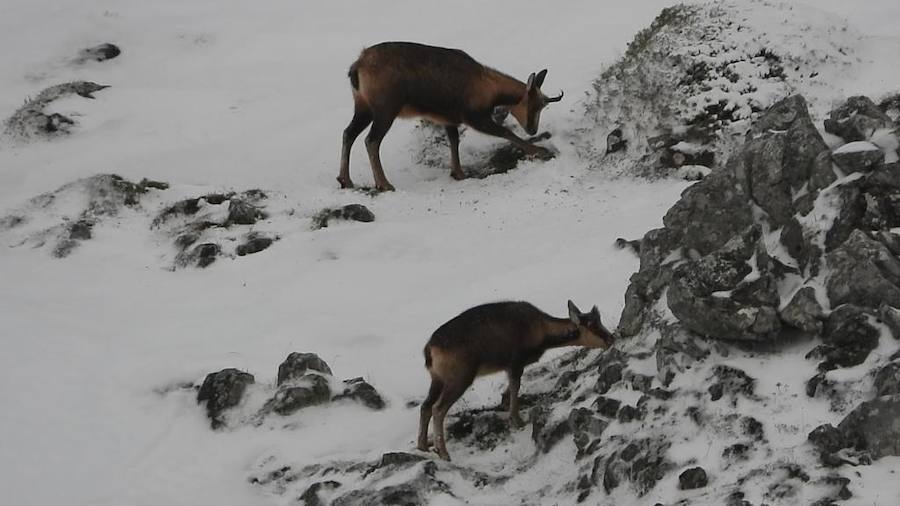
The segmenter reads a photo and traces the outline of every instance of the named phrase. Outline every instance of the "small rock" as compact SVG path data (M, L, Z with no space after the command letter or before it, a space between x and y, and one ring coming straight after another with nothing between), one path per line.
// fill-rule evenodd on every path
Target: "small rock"
M703 468L699 467L695 467L684 471L679 476L679 490L690 490L705 487L708 482L707 474Z
M228 216L225 225L235 224L242 225L250 225L255 224L258 220L266 218L265 213L259 208L242 199L232 198L229 203Z
M201 268L205 268L214 262L221 251L221 247L217 244L213 243L205 243L197 246L193 249L191 255L195 261L197 266Z
M875 391L877 396L891 395L900 394L900 362L893 362L886 365L878 371L875 377L874 384Z
M628 423L634 420L643 418L643 414L640 409L633 406L628 405L624 405L618 410L617 418L620 423Z
M869 172L884 162L885 156L879 147L871 143L863 141L849 143L842 146L833 152L832 157L835 163L847 174L855 172Z
M345 386L343 392L334 397L333 400L348 399L356 400L371 409L380 410L385 407L385 401L375 388L359 376L358 378L343 380Z
M840 246L826 255L827 262L832 272L826 283L829 298L833 306L849 303L876 309L884 303L900 308L900 289L896 284L900 279L900 263L883 244L875 241L860 230L854 230Z
M873 349L878 346L879 330L869 322L869 315L862 308L849 304L844 304L831 312L826 320L822 339L826 346L823 349L826 363L820 366L820 370L828 370L838 367L850 367L862 363Z
M207 414L211 421L211 428L217 429L225 425L223 415L225 411L238 405L247 387L255 382L255 376L230 367L215 373L211 373L206 376L198 392L197 403L206 401Z
M332 480L326 480L328 481L317 482L310 486L299 498L299 500L303 506L326 506L327 502L322 500L319 494L324 491L332 491L340 487L342 483Z
M797 291L789 302L780 312L780 316L782 320L789 325L798 329L817 334L822 330L823 311L821 305L817 301L814 288L807 286Z
M875 130L889 127L893 124L892 120L867 97L863 96L855 96L849 98L844 104L829 113L828 118L823 122L826 132L839 136L848 142L868 140Z
M598 413L609 418L615 418L621 404L619 400L608 398L600 395L594 402L594 406Z
M245 255L257 253L266 249L274 242L274 239L270 237L255 235L251 235L245 243L238 245L235 251L238 256L245 256Z
M823 453L834 453L848 446L843 436L842 432L830 424L824 424L817 427L809 433L808 438L809 442L811 443Z
M273 398L266 402L262 410L263 414L272 411L284 416L292 414L303 408L328 402L331 398L331 391L330 384L327 378L318 374L309 374L291 382L291 386L282 387L278 390Z
M550 410L544 406L536 406L530 410L529 417L532 424L532 439L540 452L546 453L562 440L564 436L570 432L570 426L567 420L550 420Z
M287 382L299 379L305 376L308 372L313 371L326 375L331 376L332 372L326 363L317 355L313 353L307 353L293 352L280 364L278 370L277 383L278 387Z
M749 397L753 397L755 385L755 380L749 376L742 370L729 366L719 365L714 368L712 378L715 382L708 390L711 396L711 400L716 401L720 399L727 393L733 397L732 403L736 405L736 396L740 394Z
M335 209L328 208L321 211L312 218L313 229L317 229L326 228L332 219L349 220L363 222L372 222L375 218L374 214L366 206L359 204L351 204Z
M624 139L622 129L617 127L607 135L607 148L606 152L607 154L616 152L625 149L627 145L627 140Z
M900 340L900 309L893 307L886 303L884 303L879 308L878 314L879 320L889 328L894 339Z
M75 60L78 63L84 63L90 61L95 61L99 62L115 58L121 54L120 48L114 44L107 43L81 50Z

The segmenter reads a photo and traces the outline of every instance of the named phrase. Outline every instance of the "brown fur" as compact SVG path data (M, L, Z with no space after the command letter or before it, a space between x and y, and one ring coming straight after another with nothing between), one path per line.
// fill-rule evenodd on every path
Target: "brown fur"
M435 447L441 457L449 460L444 438L444 418L452 405L465 391L478 376L506 370L510 382L508 390L509 396L510 421L515 427L522 424L518 414L518 391L522 373L527 365L537 362L547 349L564 346L608 347L614 340L613 335L602 326L596 307L590 313L582 313L569 301L570 318L566 319L552 317L527 302L503 302L480 305L467 310L441 326L433 333L424 350L425 363L433 382L421 408L418 447L423 450L427 449L428 422L434 416Z
M494 107L509 107L511 113L530 134L536 133L541 110L547 103L562 98L549 99L539 91L547 70L529 78L532 87L499 71L480 64L463 51L405 42L386 42L365 49L351 66L349 72L354 98L354 116L344 133L339 181L343 188L353 187L349 174L349 153L355 139L368 125L372 124L366 143L377 190L392 190L393 186L387 181L381 165L379 151L381 141L396 117L422 117L446 127L451 146L451 175L458 180L464 178L458 159L458 126L464 124L490 135L506 138L531 154L546 154L546 150L525 141L491 119Z

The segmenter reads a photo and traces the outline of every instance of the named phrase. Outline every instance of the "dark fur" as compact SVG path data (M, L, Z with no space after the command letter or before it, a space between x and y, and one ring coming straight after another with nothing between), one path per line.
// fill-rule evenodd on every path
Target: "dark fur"
M561 346L578 339L577 327L569 320L550 316L528 302L496 302L470 308L441 326L434 332L426 346L426 350L433 346L448 350L458 350L465 354L468 363L475 367L522 368L538 361L548 349ZM543 334L541 326L546 320L567 327L568 331L553 335L540 335L540 342L533 346L524 340L538 333Z
M549 151L524 140L502 125L493 121L493 110L498 107L510 107L526 131L534 135L537 131L541 111L548 102L557 101L563 97L548 99L539 91L547 70L532 75L531 86L494 69L482 65L463 51L407 42L385 42L365 49L347 72L354 91L354 116L344 131L340 172L337 178L343 188L353 188L349 172L350 151L356 138L371 124L366 144L377 190L392 190L393 186L387 181L380 159L380 144L396 117L424 117L445 126L451 149L451 174L456 180L467 177L460 167L458 148L459 142L458 126L465 124L485 134L505 138L529 154L549 156Z

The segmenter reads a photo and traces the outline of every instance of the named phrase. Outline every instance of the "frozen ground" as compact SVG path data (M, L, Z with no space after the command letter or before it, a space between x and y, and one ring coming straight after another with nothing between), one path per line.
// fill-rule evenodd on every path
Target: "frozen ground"
M411 123L397 123L384 143L383 160L397 192L372 198L335 188L340 134L352 112L346 68L363 46L383 40L411 40L463 48L479 60L519 77L548 66L547 90L565 89L567 100L544 113L544 129L565 133L581 112L578 100L596 76L668 2L476 2L400 1L377 5L358 2L147 2L7 0L0 9L0 42L7 50L0 54L0 117L8 117L26 97L59 82L81 78L112 86L91 102L77 97L56 105L81 123L71 138L17 146L0 144L0 214L75 179L102 172L164 180L174 185L164 199L216 190L259 188L276 191L279 213L271 219L282 239L267 251L235 261L223 260L205 270L166 271L171 245L147 233L147 214L131 210L95 228L95 238L61 261L29 248L0 247L0 367L4 380L0 389L0 490L5 503L21 505L267 504L285 499L265 496L247 485L247 475L259 456L275 453L297 460L411 449L418 415L404 404L423 395L426 384L420 349L434 327L475 303L505 298L528 299L551 313L563 314L567 297L586 307L596 303L611 325L618 318L626 282L638 263L631 254L612 248L615 237L635 238L656 225L687 182L610 180L600 171L587 171L562 133L552 139L562 155L547 163L527 163L509 174L456 183L442 170L412 164ZM274 381L277 365L291 351L314 351L324 358L339 378L364 376L390 399L390 408L375 414L353 406L305 410L290 419L296 427L214 433L190 393L164 390L226 366L249 370L262 382ZM830 0L816 5L838 13L872 38L862 42L858 81L834 83L833 94L879 93L899 85L894 30L900 20L900 7L887 0L852 5ZM376 214L375 223L339 225L312 232L307 219L322 206L352 202L366 203ZM121 45L124 54L114 60L75 68L66 62L78 49L107 41ZM499 379L481 381L459 405L494 402ZM354 181L366 185L372 178L360 145L353 157ZM146 213L157 212L162 196L144 202ZM872 468L865 478L877 484L885 470ZM485 144L470 134L463 143Z

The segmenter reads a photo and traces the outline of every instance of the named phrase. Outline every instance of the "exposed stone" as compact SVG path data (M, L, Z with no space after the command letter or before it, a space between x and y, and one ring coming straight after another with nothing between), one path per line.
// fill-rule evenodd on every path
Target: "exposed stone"
M312 217L312 228L317 229L326 228L331 220L336 219L363 222L372 222L375 218L374 214L365 206L361 204L349 204L339 208L328 208L324 209Z
M896 284L900 279L900 261L889 252L885 246L871 239L863 232L856 229L840 247L825 256L832 272L826 283L829 298L833 306L849 303L871 308L877 308L883 303L900 308L900 289Z
M253 233L248 236L246 242L237 246L235 253L239 256L245 256L245 255L257 253L266 249L274 242L273 238Z
M221 247L217 244L213 243L206 243L195 246L183 265L187 265L192 263L201 268L205 268L214 262L221 251Z
M228 216L225 224L226 226L234 224L243 225L250 225L255 224L258 220L266 218L265 213L258 207L242 199L236 198L231 198L229 202Z
M756 341L770 340L777 336L781 326L776 310L779 300L775 279L763 266L768 260L764 250L757 247L761 232L756 226L741 236L737 236L719 250L698 260L684 263L675 269L669 289L667 300L669 308L685 327L708 338ZM750 276L756 270L758 274Z
M589 443L594 439L601 435L608 425L608 422L594 416L592 410L585 408L576 408L571 411L568 419L569 429L573 432L573 437L579 456L583 454Z
M645 438L632 441L607 459L604 467L602 481L605 490L607 494L620 485L622 481L627 480L633 484L639 496L643 496L660 480L664 478L666 474L674 468L673 464L666 459L666 453L671 444L659 439ZM594 462L599 474L600 469L599 462Z
M666 332L656 343L656 360L658 376L663 385L669 385L674 378L676 374L683 372L695 362L703 359L709 355L708 347L695 334L684 332Z
M530 410L530 420L532 424L532 432L531 437L539 451L546 453L565 437L571 430L570 425L566 419L560 420L551 419L551 411L545 406L536 406Z
M900 310L884 302L879 308L878 313L878 319L889 328L891 333L894 338L900 340Z
M707 474L703 468L699 467L695 467L683 471L679 476L679 490L690 490L705 487L708 482Z
M739 369L730 366L718 365L713 370L713 375L711 379L715 382L709 387L708 391L711 396L711 400L716 401L720 399L726 394L732 397L732 403L736 405L736 396L741 395L751 398L754 394L755 384L755 380Z
M828 370L837 367L849 367L862 363L871 351L878 345L879 331L869 323L869 315L861 307L846 304L837 308L830 313L825 323L822 339L825 344L824 352L825 363L820 366L820 370Z
M198 392L197 403L205 401L207 414L211 421L211 428L217 429L225 425L224 415L225 411L238 405L247 387L255 382L254 375L232 368L228 368L215 373L211 373L206 376Z
M866 199L861 189L859 180L839 185L828 190L833 193L837 212L831 227L825 234L825 251L830 252L844 243L856 229L860 228L866 214L867 206Z
M900 395L886 395L861 404L845 417L838 427L843 434L846 441L853 445L856 449L867 451L873 458L878 459L885 456L900 456Z
M825 131L843 138L846 142L861 141L869 139L875 130L888 127L893 124L892 120L867 97L863 96L855 96L849 98L845 103L830 112L824 123Z
M609 418L615 418L621 404L621 401L602 396L600 396L594 401L594 405L598 413Z
M809 433L808 440L823 453L833 453L838 451L848 445L844 438L843 433L831 424L824 424L817 427Z
M752 224L752 217L748 197L743 189L727 170L715 172L688 188L682 193L681 198L665 215L663 221L667 228L677 230L683 235L682 244L687 248L696 250L702 255L709 254L721 247L733 237Z
M780 316L783 322L791 326L807 332L818 334L822 329L823 310L816 298L814 287L806 286L797 291L786 306L780 312Z
M120 48L114 44L108 43L104 43L99 45L81 50L75 59L75 63L81 64L90 61L95 61L100 62L114 58L121 54Z
M872 170L884 162L885 156L879 147L868 142L862 141L848 143L836 150L832 154L832 158L841 170L848 174L855 172L867 172Z
M623 405L619 410L617 414L617 418L620 423L628 423L634 420L643 418L643 414L641 410L636 407L628 405Z
M329 503L320 497L320 492L330 492L335 490L341 486L341 483L334 480L327 480L325 481L317 482L308 487L299 498L299 500L302 506L325 506Z
M327 378L318 374L307 374L296 380L292 380L289 386L282 386L276 393L273 398L266 402L262 410L263 414L274 411L276 413L284 416L292 414L303 408L328 402L331 398L331 391L330 384Z
M505 414L501 414L495 411L465 411L460 413L446 426L447 437L454 440L465 440L471 445L483 450L490 450L494 448L502 441L506 440L510 431L510 423ZM560 440L563 434L561 434L559 439L552 441L551 446ZM540 423L544 420L540 420L536 423ZM534 413L532 410L532 418Z
M880 396L900 394L900 362L892 362L881 368L875 376L874 385L876 396Z
M346 399L352 399L374 410L379 410L385 408L385 401L375 388L359 376L358 378L343 380L344 388L343 392L335 396L333 400Z
M312 371L331 376L332 372L326 363L314 353L307 353L293 352L280 364L278 370L277 383L278 387L287 382L304 377L308 372Z

